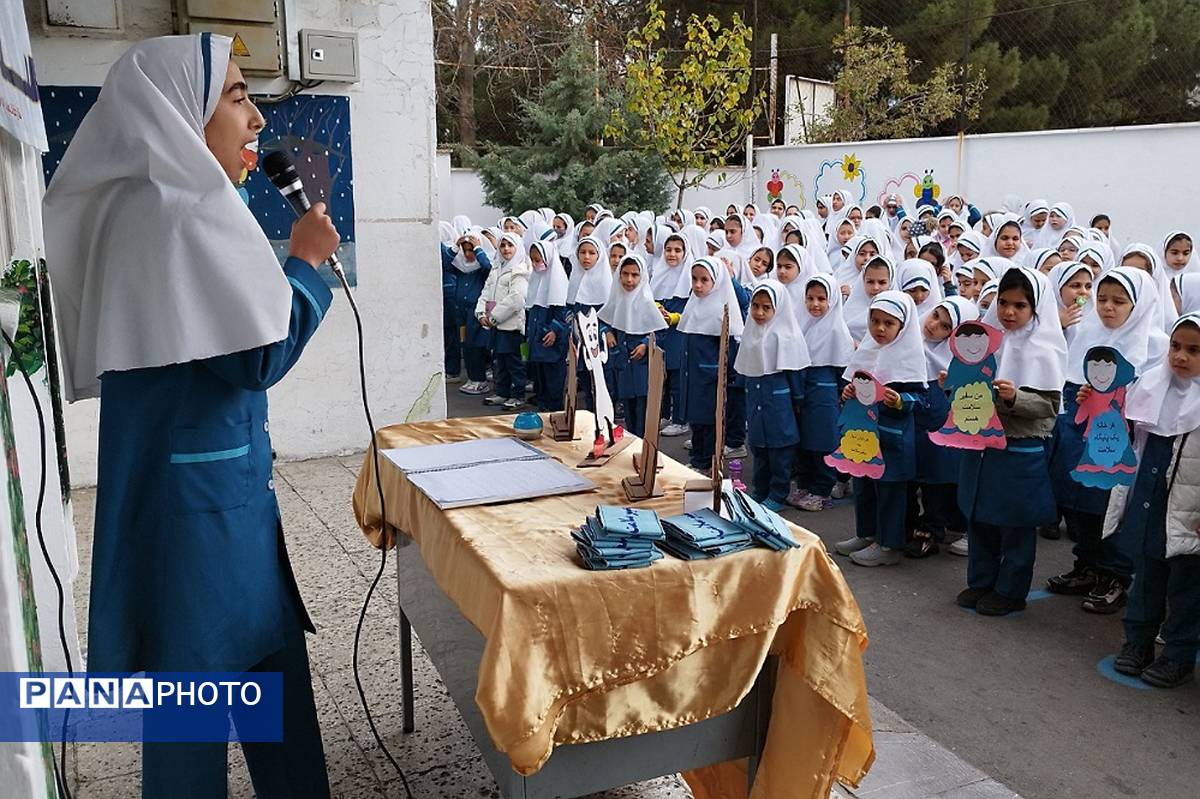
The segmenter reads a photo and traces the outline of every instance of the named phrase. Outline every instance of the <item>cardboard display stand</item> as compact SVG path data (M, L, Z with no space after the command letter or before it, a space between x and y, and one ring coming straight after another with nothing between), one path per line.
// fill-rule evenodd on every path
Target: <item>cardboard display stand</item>
M569 336L566 380L564 387L564 411L551 413L549 419L554 441L569 441L578 438L575 433L575 422L577 402L577 377L576 373L578 356L574 336Z
M649 377L643 443L641 451L632 458L636 476L623 478L622 484L627 500L633 502L664 495L663 491L655 486L659 449L659 428L665 372L664 353L656 344L655 335L651 332L647 349Z
M715 441L709 480L690 480L685 486L685 491L712 491L712 509L719 514L721 510L721 491L723 476L723 453L725 438L725 410L727 395L727 370L729 331L729 311L727 306L723 314L720 338L715 410Z

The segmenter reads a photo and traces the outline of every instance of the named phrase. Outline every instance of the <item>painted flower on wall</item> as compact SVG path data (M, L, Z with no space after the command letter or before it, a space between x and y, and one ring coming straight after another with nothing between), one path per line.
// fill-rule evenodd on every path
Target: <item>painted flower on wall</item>
M844 155L841 164L844 179L848 182L855 182L860 176L862 163L857 159L855 153Z

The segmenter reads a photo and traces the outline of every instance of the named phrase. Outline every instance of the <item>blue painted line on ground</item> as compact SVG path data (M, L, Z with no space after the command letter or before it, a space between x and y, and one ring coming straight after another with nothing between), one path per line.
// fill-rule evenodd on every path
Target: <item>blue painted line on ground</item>
M1102 659L1098 662L1096 667L1098 672L1107 679L1117 684L1130 688L1141 690L1147 690L1152 687L1143 682L1138 678L1121 674L1115 671L1113 664L1115 660L1115 656L1111 655Z
M1042 600L1053 596L1052 593L1044 589L1038 589L1030 592L1027 597L1027 602Z

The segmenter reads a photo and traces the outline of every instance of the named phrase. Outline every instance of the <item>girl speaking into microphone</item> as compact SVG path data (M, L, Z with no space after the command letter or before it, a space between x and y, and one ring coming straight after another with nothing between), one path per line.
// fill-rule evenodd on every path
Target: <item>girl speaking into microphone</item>
M267 238L234 187L243 174L242 150L255 141L264 124L238 67L230 59L231 39L207 33L147 40L131 47L111 68L96 103L78 129L47 191L44 209L47 260L58 318L68 400L100 396L99 466L90 603L88 669L93 672L256 671L283 673L284 741L242 744L257 795L328 797L328 781L311 686L304 631L315 632L301 601L287 556L272 475L266 390L287 375L325 315L333 296L315 270L340 243L337 232L319 203L292 226L288 258L282 270ZM143 750L143 797L226 797L226 743L145 743Z

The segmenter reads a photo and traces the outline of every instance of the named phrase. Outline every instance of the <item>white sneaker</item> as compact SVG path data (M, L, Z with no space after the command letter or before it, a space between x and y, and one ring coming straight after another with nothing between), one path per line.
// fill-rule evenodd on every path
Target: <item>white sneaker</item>
M965 557L969 555L968 544L968 536L964 536L947 547L948 552L955 555Z
M872 543L871 545L850 555L850 560L857 565L868 567L885 566L891 566L899 564L901 560L901 554L899 550L882 547L876 543Z
M726 446L723 451L724 457L727 458L744 458L749 456L749 453L746 447L744 445L737 447L732 447Z
M661 434L664 436L671 437L683 435L690 432L690 427L685 424L677 424L673 423L668 425L661 430Z
M831 497L835 499L840 499L852 496L853 495L852 484L848 481L844 482L838 481L831 491Z
M691 439L686 440L683 445L686 451L691 451L693 445Z
M446 377L445 382L448 384L455 384L463 382L463 377L462 372L458 374L452 375Z
M486 394L489 389L488 383L482 381L468 381L458 388L459 392L469 395L479 395Z
M516 398L511 398L503 403L503 408L507 410L514 410L522 407L526 404L523 400Z
M493 394L482 401L486 405L500 406L509 400L508 399L497 394Z
M869 547L875 545L875 538L863 538L856 536L849 539L835 543L834 550L839 554L847 556Z

